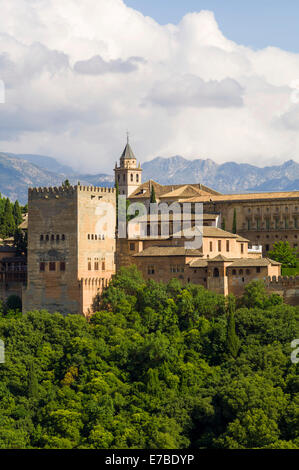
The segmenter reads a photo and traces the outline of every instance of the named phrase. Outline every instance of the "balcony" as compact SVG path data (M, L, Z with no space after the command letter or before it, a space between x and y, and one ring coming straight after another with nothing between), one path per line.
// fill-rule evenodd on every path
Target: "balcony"
M257 254L261 254L263 250L261 249L263 248L262 245L253 245L250 247L248 247L248 253Z

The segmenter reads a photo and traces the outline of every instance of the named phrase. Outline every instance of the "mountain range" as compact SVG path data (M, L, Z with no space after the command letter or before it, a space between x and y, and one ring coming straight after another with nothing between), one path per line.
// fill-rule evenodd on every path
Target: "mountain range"
M223 193L233 193L277 191L299 191L299 164L291 159L281 165L266 166L262 168L253 165L230 162L219 164L210 159L203 159L189 160L179 156L167 158L157 157L152 160L142 164L143 172L143 182L151 178L161 184L201 183ZM114 176L107 174L78 174L71 167L61 164L54 158L41 155L0 153L0 192L12 200L18 199L23 205L27 200L28 186L59 186L66 178L74 185L79 181L83 185L106 186L114 186Z

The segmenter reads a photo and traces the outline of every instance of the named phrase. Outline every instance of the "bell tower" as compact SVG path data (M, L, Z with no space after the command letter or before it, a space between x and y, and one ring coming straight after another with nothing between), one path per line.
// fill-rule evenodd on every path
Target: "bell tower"
M118 167L116 162L114 171L115 173L115 184L118 183L119 191L119 195L124 195L128 197L139 187L142 181L142 170L139 162L138 168L137 166L137 161L129 142L129 135L127 132L127 143L122 154L120 158L120 164Z

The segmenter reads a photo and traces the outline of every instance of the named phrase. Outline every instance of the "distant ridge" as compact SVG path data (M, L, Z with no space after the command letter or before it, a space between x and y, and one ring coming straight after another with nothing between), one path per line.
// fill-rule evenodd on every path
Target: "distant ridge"
M299 164L292 159L280 165L267 166L263 168L248 164L239 164L235 162L230 162L219 164L210 159L203 159L189 160L179 156L174 156L169 158L157 157L152 160L142 164L143 172L143 181L152 179L161 184L201 183L224 194L237 193L288 191L299 191ZM114 177L105 173L95 174L78 174L69 166L60 164L55 158L46 156L30 154L22 154L0 153L0 192L13 200L17 199L24 204L27 200L28 186L59 186L64 179L69 179L72 184L79 182L84 185L105 186L114 186Z
M240 164L233 162L229 162L222 164L218 164L210 159L206 159L188 160L180 156L176 156L168 158L158 157L143 164L143 180L152 179L162 184L201 183L225 194L243 192L288 191L299 190L299 164L292 160L287 161L281 165L268 166L263 168L248 164Z

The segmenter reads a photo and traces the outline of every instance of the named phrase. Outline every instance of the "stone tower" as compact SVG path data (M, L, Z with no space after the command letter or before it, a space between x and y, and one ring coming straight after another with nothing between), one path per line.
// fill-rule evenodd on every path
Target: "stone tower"
M96 294L106 287L115 271L115 238L116 200L114 188L107 188L83 186L64 186L57 188L39 188L29 189L28 200L29 215L28 220L28 269L27 286L23 292L23 311L28 311L44 308L50 312L90 314L93 300Z
M129 136L127 136L127 143L122 154L120 158L120 166L115 165L115 183L118 183L119 189L119 194L124 195L128 197L138 188L142 181L142 170L139 163L137 168L137 161L135 156L131 148L129 141Z

